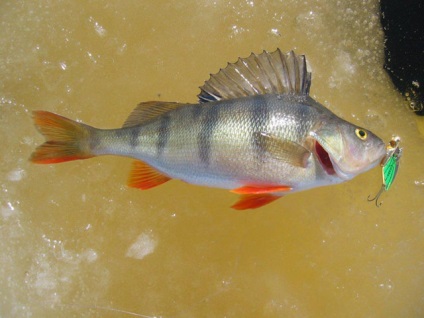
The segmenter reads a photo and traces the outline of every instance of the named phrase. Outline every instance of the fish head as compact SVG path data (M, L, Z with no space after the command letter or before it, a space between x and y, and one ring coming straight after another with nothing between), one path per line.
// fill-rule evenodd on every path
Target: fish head
M343 180L347 180L351 179L357 175L367 171L379 164L386 153L386 148L384 142L377 136L370 131L352 124L337 117L331 117L321 121L317 129L311 132L310 135L314 140L314 146L315 154L325 171L331 175L336 175Z

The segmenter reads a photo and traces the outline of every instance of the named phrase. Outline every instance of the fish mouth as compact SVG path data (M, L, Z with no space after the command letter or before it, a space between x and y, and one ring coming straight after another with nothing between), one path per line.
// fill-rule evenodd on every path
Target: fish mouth
M326 172L327 174L332 175L336 174L336 170L335 169L332 161L329 154L328 153L322 146L318 141L315 141L315 152L321 165Z

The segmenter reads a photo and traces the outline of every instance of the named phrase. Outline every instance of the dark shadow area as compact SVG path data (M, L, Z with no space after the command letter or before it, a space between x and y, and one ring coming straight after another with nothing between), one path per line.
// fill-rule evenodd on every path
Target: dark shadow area
M381 21L385 35L385 68L397 88L405 97L409 103L409 107L419 115L424 116L424 110L423 92L424 88L424 2L421 0L381 0Z

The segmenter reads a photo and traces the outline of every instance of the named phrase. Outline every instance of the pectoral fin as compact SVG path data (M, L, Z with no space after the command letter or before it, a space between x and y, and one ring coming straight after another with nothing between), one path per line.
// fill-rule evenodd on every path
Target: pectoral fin
M156 170L147 164L141 161L134 161L131 173L128 182L128 186L144 190L149 189L162 184L172 179Z
M238 201L232 206L230 206L234 209L238 210L255 209L261 207L270 203L281 197L279 196L278 196L270 194L245 194L247 195L242 195Z
M307 161L311 153L308 149L297 143L289 140L280 138L264 132L257 132L254 136L256 144L259 147L265 152L269 153L272 157L279 160L287 163L294 166L306 168Z

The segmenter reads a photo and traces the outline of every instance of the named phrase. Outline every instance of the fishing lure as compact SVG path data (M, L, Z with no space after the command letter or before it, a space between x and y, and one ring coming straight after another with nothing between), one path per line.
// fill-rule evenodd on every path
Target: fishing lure
M378 201L380 196L384 191L388 191L392 184L395 178L398 171L400 157L402 156L402 150L399 146L401 139L397 136L393 136L391 140L388 144L386 148L387 150L386 155L381 162L383 183L379 191L374 198L367 197L368 201L374 201L377 207L381 206L382 203Z

